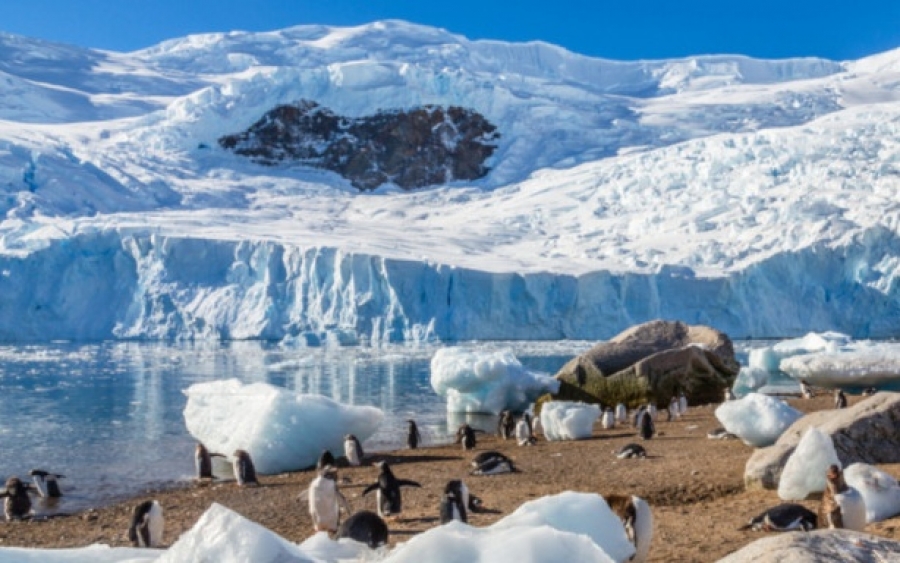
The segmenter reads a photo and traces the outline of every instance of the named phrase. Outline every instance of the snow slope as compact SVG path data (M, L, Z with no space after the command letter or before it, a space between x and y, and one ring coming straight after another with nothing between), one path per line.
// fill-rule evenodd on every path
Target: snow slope
M350 28L304 26L266 33L235 32L184 37L131 53L93 51L0 33L0 288L6 298L0 312L0 340L139 338L287 338L309 343L412 340L606 338L637 322L660 317L714 325L734 337L786 337L835 330L860 338L885 338L900 334L900 197L900 50L846 63L815 59L762 60L722 55L658 61L614 61L584 57L549 44L472 41L445 31L394 20ZM390 188L362 195L334 173L291 166L262 167L218 148L217 137L245 129L274 105L311 98L341 115L356 116L426 104L459 105L481 112L502 135L485 179L407 192Z

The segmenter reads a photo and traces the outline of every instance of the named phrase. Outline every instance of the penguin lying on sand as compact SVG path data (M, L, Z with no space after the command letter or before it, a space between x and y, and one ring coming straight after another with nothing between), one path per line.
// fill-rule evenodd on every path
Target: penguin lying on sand
M147 500L135 506L128 532L128 537L134 547L157 547L161 545L164 528L164 521L162 508L156 500Z
M512 460L500 452L494 451L488 451L477 454L470 463L474 469L470 475L493 475L517 472Z
M57 479L65 478L65 475L51 473L38 469L33 469L28 473L33 479L33 483L40 496L46 498L57 498L62 496Z
M815 529L817 525L817 515L802 505L791 503L784 503L768 509L754 517L746 524L737 529L742 530L752 529L754 531L787 531L798 530L809 531Z
M712 430L707 433L707 438L720 440L735 439L739 437L735 434L728 432L725 428L721 427Z
M636 443L629 443L618 450L613 452L618 459L647 458L647 453L644 447Z
M402 504L401 487L407 486L412 487L422 487L418 482L410 480L397 479L394 475L389 465L384 461L379 461L376 465L380 468L380 473L376 482L368 486L362 491L363 497L372 491L377 491L377 503L378 515L383 518L391 516L398 516L402 510Z

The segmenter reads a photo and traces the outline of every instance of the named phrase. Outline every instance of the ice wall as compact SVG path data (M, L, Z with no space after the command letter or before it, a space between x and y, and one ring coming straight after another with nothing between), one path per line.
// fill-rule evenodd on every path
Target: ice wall
M395 260L371 255L345 253L331 248L304 248L276 243L168 237L111 229L55 240L41 239L34 248L0 256L0 291L5 296L0 312L0 341L94 340L101 339L295 339L314 345L324 342L524 339L604 339L636 323L658 318L712 325L734 338L787 337L836 329L857 338L883 338L900 334L900 287L894 269L876 270L872 256L882 254L881 263L896 261L900 248L894 235L865 236L861 242L842 248L818 247L773 257L727 278L698 278L668 267L654 274L597 272L576 276L560 273L492 273L423 262Z

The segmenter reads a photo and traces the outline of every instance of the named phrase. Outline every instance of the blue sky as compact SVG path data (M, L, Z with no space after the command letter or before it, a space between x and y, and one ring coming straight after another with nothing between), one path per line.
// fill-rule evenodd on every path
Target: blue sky
M128 51L192 33L239 30L254 31L278 29L300 24L355 25L382 19L399 19L439 27L472 39L494 39L510 41L543 40L586 55L623 60L668 58L706 54L742 54L763 58L818 56L839 60L854 59L900 46L900 0L675 0L620 0L613 2L601 0L508 1L480 0L314 0L5 0L0 3L0 31L91 47Z

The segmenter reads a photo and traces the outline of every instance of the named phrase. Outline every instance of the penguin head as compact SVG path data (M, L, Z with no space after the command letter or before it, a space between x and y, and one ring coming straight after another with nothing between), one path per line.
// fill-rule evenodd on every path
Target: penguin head
M326 478L332 480L337 480L337 470L334 466L330 465L326 465L321 469L320 474L323 478Z
M25 491L25 487L22 481L16 476L11 476L13 477L8 478L5 485L7 492L13 495L18 495Z

